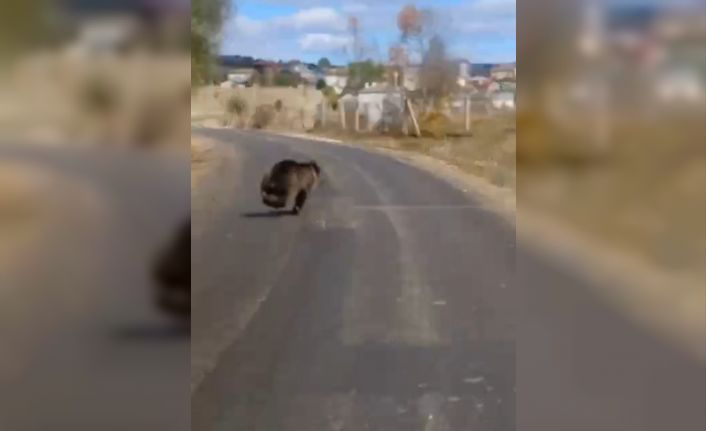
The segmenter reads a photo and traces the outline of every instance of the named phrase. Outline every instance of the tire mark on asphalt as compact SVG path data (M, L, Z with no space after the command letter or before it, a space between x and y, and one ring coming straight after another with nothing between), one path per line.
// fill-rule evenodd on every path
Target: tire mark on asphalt
M350 341L358 342L369 341L385 341L420 346L432 346L442 342L438 329L433 306L433 296L430 288L423 275L418 269L418 257L414 254L415 246L410 240L413 235L405 219L384 205L393 201L392 196L379 181L354 162L349 162L348 166L355 171L368 186L382 204L380 208L394 233L398 246L397 266L399 273L399 289L395 307L396 313L393 326L382 331L361 330L353 329L361 324L361 319L356 317L356 308L366 307L363 299L354 295L364 288L355 283L350 300L351 306L348 313L347 336ZM383 285L376 288L385 288ZM378 340L382 336L384 340Z

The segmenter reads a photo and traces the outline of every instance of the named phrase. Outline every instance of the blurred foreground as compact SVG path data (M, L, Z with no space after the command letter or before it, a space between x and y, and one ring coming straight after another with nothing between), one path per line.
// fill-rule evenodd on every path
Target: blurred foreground
M155 308L151 275L157 254L171 241L179 224L189 214L188 121L190 90L190 69L185 48L188 8L187 2L11 2L3 4L0 15L17 25L3 28L15 32L0 45L0 298L0 343L5 347L0 363L0 426L2 430L81 429L188 430L188 334Z
M518 3L520 72L517 152L518 234L521 245L538 244L561 265L538 269L527 259L518 259L518 275L528 288L519 298L526 312L518 343L518 422L520 429L660 430L675 427L685 430L703 429L706 377L706 172L706 7L701 1L655 2L537 0ZM641 331L622 331L614 316L590 311L593 300L605 304ZM587 283L573 283L566 270L582 275ZM553 283L535 283L539 276L545 279L553 272ZM592 331L606 333L606 337L590 337ZM551 297L550 303L536 299Z

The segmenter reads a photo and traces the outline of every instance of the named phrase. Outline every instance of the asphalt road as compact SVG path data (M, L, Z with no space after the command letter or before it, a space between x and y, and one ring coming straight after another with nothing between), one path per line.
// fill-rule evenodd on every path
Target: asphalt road
M699 430L705 429L706 382L703 365L667 341L634 324L592 294L593 288L574 274L515 244L515 230L477 204L472 195L460 192L434 176L391 159L352 148L251 133L198 130L232 147L240 159L236 170L222 177L239 183L233 188L204 183L220 205L191 208L199 228L192 247L193 313L191 340L150 307L149 259L164 244L188 210L188 171L185 160L167 161L142 154L0 145L0 167L21 165L48 174L27 198L27 223L0 216L0 252L7 251L7 239L25 231L27 249L11 255L14 271L0 273L0 429L28 431L48 429L105 430L438 430ZM317 158L327 175L301 217L271 216L258 200L257 185L264 170L282 157ZM189 394L189 343L192 366L212 362ZM224 347L215 357L212 346Z
M434 177L393 160L353 149L260 135L210 131L206 135L235 144L242 158L241 187L220 223L193 241L193 338L217 336L219 321L237 316L238 310L257 303L258 310L234 343L221 354L218 364L203 380L192 396L192 430L445 430L449 429L514 430L515 398L514 298L515 230L481 208L467 196ZM265 169L284 157L318 160L324 172L322 185L316 190L301 216L272 217L259 201L258 184Z
M193 431L230 430L260 431L359 430L624 430L704 429L704 366L667 342L624 319L619 311L600 301L585 282L525 249L518 249L514 228L481 207L472 195L457 190L435 176L385 156L354 148L247 132L202 129L195 132L234 147L240 160L235 193L192 241L193 294L192 363L211 363L192 387L191 419ZM281 158L316 159L325 171L323 182L299 217L271 215L260 203L257 186L264 171ZM218 355L204 359L198 343L223 346Z
M9 431L62 430L189 430L189 337L153 308L149 272L156 252L166 245L189 210L189 173L187 157L167 159L142 153L119 151L39 147L28 144L0 143L0 170L10 165L28 171L36 184L31 188L16 184L25 194L13 206L26 208L21 221L0 217L0 247L7 246L7 235L15 240L0 279L0 429Z

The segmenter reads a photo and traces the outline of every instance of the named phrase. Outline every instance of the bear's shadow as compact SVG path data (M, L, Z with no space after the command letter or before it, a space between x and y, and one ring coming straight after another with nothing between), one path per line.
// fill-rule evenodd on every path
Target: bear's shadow
M277 218L282 217L293 216L297 215L290 210L270 210L272 211L252 212L247 212L242 214L241 217L246 218Z

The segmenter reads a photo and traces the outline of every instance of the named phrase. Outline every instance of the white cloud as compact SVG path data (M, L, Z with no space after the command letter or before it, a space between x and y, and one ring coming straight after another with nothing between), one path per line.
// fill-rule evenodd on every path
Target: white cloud
M342 14L331 8L320 7L304 9L292 14L268 19L254 19L246 15L239 14L232 18L226 27L222 48L222 52L231 53L235 52L257 56L289 56L296 57L298 52L332 52L345 46L349 42L346 35L347 21Z
M278 35L289 32L336 32L345 31L347 27L347 21L345 17L334 9L328 8L311 8L302 10L290 15L277 17L267 20L256 20L244 15L236 15L226 27L228 34L252 37L266 33L271 36Z
M377 42L379 57L384 58L388 46L399 41L396 18L401 6L411 2L407 0L253 0L254 3L287 4L299 6L295 12L269 18L255 18L242 13L236 14L227 27L221 52L276 58L313 58L321 54L347 62L343 49L351 45L348 29L348 16L353 15L359 18L364 42L372 45ZM516 0L465 0L459 3L435 2L431 0L419 0L418 7L430 5L438 17L438 30L450 46L455 46L454 55L469 56L477 60L482 60L496 52L505 57L514 57L514 47L508 43L515 39Z
M256 36L260 34L265 30L266 24L262 21L254 20L246 16L236 16L236 17L229 27L228 31L241 36L252 37Z
M324 30L341 31L346 29L346 19L338 12L332 8L321 7L302 10L292 15L275 18L271 23L283 29L306 30L312 31L317 30Z
M477 13L497 15L516 15L516 0L478 0L470 4L469 9Z
M463 33L473 35L483 35L514 36L516 32L516 24L514 19L498 19L494 20L461 20L456 27Z
M380 0L258 0L265 3L275 5L282 5L302 7L310 7L322 5L345 8L350 5L364 5L362 6L378 5L384 2ZM411 2L411 0L385 0L384 3L387 4L403 5Z
M516 4L515 0L478 0L463 7L455 14L454 27L463 34L472 35L496 35L506 37L515 35L516 31Z
M304 51L315 52L331 52L341 50L350 45L352 39L348 36L338 35L326 33L309 33L299 39L299 45Z

